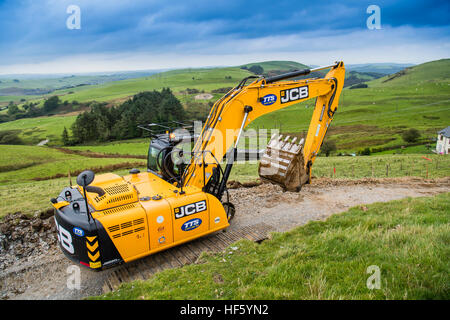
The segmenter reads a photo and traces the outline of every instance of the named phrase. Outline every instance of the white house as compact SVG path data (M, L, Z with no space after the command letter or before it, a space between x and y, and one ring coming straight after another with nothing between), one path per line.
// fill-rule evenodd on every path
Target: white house
M438 132L438 135L436 147L436 153L441 154L449 154L450 152L450 126L448 126L448 127Z

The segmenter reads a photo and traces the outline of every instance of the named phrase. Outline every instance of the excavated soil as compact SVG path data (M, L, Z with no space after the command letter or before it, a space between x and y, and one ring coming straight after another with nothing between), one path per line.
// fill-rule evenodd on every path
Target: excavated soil
M378 202L384 202L409 197L427 196L450 191L450 177L431 180L407 177L408 178L374 179L346 180L320 178L312 180L312 184L304 186L300 193L284 192L280 187L269 184L251 183L247 184L231 183L230 199L236 208L236 213L229 230L235 230L262 222L271 226L281 233L312 220L322 220L335 213L345 211L350 207ZM101 294L104 281L109 273L115 269L97 272L80 267L81 283L80 289L68 289L67 283L73 273L71 267L74 263L65 258L58 247L51 212L44 212L40 216L32 218L18 213L5 217L0 223L0 299L80 299L87 296Z

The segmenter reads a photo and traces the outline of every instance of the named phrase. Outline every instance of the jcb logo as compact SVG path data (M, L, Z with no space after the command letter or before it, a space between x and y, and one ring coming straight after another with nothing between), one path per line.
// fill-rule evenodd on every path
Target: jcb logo
M207 207L205 202L207 201L203 200L198 202L179 207L178 207L174 209L175 217L177 219L194 214L200 212L205 211Z
M301 86L303 87L298 87L280 91L280 101L281 103L285 103L302 99L307 98L308 98L309 94L309 91L308 86Z

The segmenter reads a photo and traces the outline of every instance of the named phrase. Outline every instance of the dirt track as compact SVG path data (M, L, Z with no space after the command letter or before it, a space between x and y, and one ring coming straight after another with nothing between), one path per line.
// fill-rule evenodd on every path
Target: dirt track
M450 191L450 177L428 181L420 178L373 179L351 180L338 180L322 179L314 180L311 185L304 186L300 193L283 192L278 186L264 184L251 188L241 188L230 190L231 201L236 205L236 215L229 230L234 230L261 222L271 225L278 231L285 231L306 223L311 220L320 220L325 219L332 214L344 211L351 207L376 202L384 202L409 197L427 196ZM104 280L110 271L94 272L81 268L81 290L69 290L66 285L67 279L67 268L74 264L64 257L53 242L44 252L40 251L25 258L17 259L14 264L0 271L0 298L7 299L79 299L86 296L101 294Z

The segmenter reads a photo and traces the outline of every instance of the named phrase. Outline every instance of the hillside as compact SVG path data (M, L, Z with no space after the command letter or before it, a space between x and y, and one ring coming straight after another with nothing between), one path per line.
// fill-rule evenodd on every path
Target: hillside
M403 86L420 85L432 83L436 84L439 83L443 86L448 85L450 78L450 59L442 59L435 61L429 62L415 66L409 67L394 74L388 75L381 78L377 81L373 81L370 85L375 86L383 87L394 86L399 87Z
M116 72L97 74L65 75L14 75L0 75L0 105L12 101L32 101L49 95L57 90L65 90L67 91L77 89L80 87L107 83L109 82L142 77L154 74L161 71L155 70L141 71Z
M62 100L82 102L87 102L92 100L109 102L122 101L127 97L145 90L158 90L165 86L176 87L190 87L205 90L209 89L204 85L218 85L231 86L235 84L242 78L251 74L247 70L255 66L262 67L264 76L271 76L295 70L309 68L307 65L292 61L264 61L226 68L184 69L156 73L151 71L145 72L133 72L104 75L74 75L62 77L49 76L45 78L44 76L27 78L26 76L16 76L16 78L0 78L0 104L6 105L11 101L18 103L27 101L38 102L42 99L58 94ZM347 82L346 86L367 81L381 77L383 73L364 71L350 70L346 75ZM308 77L322 77L324 72L315 72ZM227 81L223 81L225 76L228 76ZM191 81L194 76L195 81Z
M97 85L82 89L70 94L62 92L65 96L60 99L71 101L75 100L82 102L94 100L99 101L113 101L117 99L122 99L142 91L155 90L160 90L165 87L170 87L176 93L187 88L191 88L208 91L222 87L232 86L245 77L252 73L238 68L212 68L210 69L184 69L164 72L142 78L132 79L114 82L103 85Z
M346 67L348 71L365 72L372 72L387 75L395 73L400 71L408 67L414 66L412 64L408 64L386 63L371 63L369 64L348 64Z

